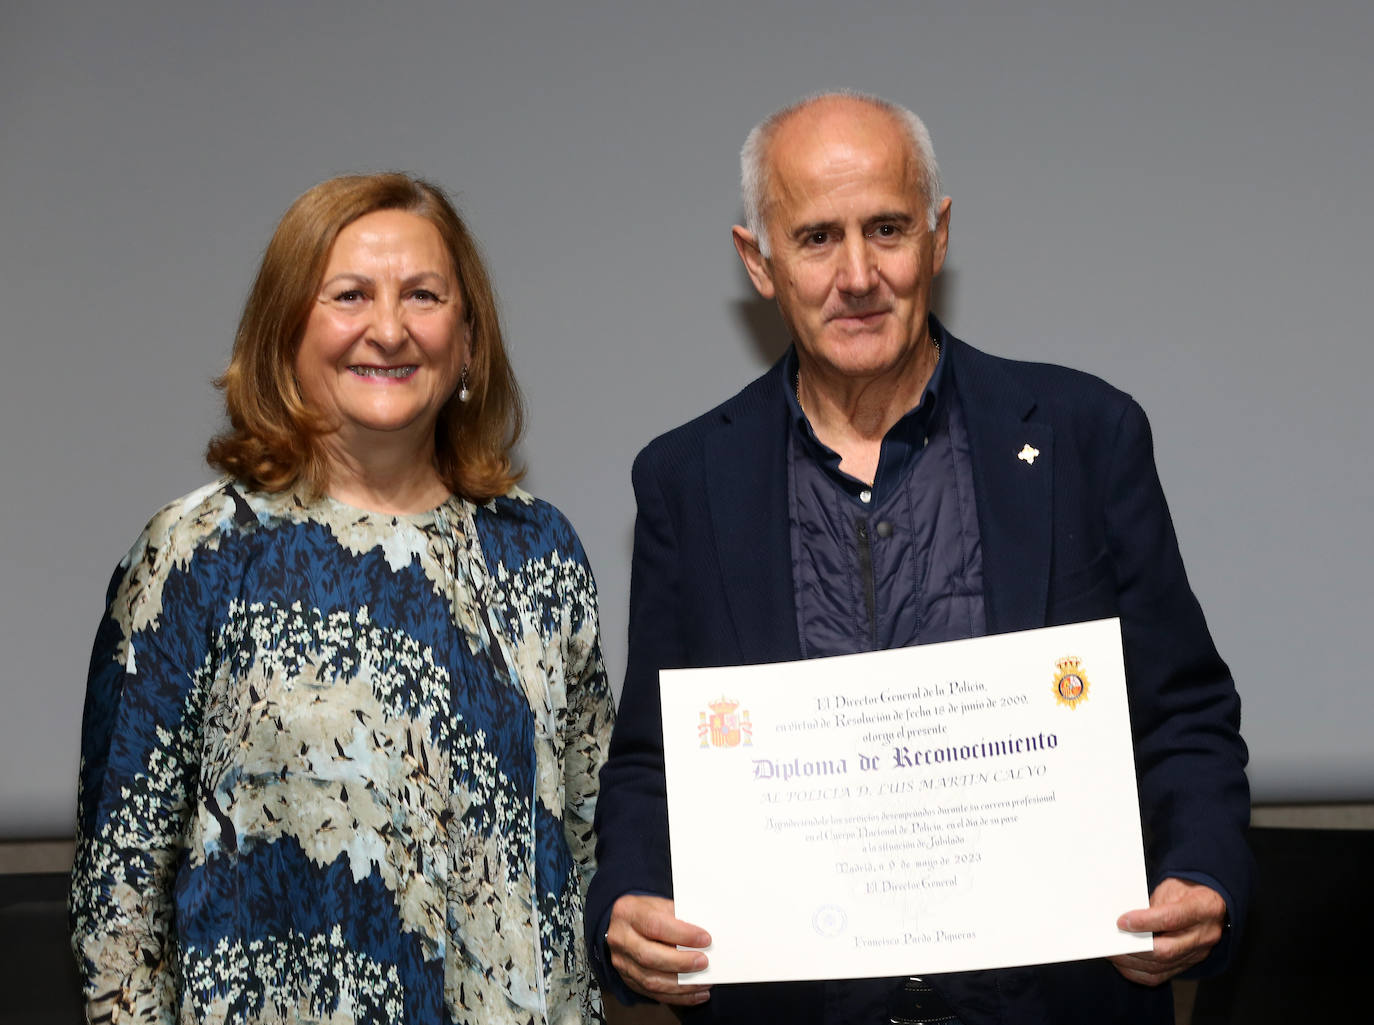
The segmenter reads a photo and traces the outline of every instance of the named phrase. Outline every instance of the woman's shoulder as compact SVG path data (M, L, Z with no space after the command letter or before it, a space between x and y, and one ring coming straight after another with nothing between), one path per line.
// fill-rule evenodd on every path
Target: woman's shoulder
M557 507L522 490L514 489L487 502L472 505L472 518L491 585L488 597L493 608L507 610L512 629L522 629L521 623L540 622L545 632L596 630L596 583L585 552L570 521Z
M311 515L311 507L292 492L270 493L252 491L242 482L224 476L166 504L154 513L121 561L120 567L123 572L142 565L144 575L188 568L208 553L227 554L226 545L235 550L239 547L233 544L249 535L267 532L263 529L299 521Z
M147 548L163 552L174 550L188 554L243 524L247 508L244 496L232 480L221 478L165 504L153 514L132 547L126 562L137 561Z
M557 545L571 545L580 548L576 532L567 516L555 505L514 486L507 492L483 503L473 503L474 518L481 528L497 534L526 537L530 539L545 538Z
M473 504L473 518L489 557L493 555L504 564L548 557L585 564L586 556L580 540L569 518L554 505L519 488L513 488L506 493L486 502Z
M192 591L205 597L215 589L213 561L201 557L221 549L225 534L242 530L249 517L257 522L242 493L231 479L221 478L163 505L152 517L116 567L106 599L113 614L130 630L144 628L161 615L163 589L173 577L181 577Z

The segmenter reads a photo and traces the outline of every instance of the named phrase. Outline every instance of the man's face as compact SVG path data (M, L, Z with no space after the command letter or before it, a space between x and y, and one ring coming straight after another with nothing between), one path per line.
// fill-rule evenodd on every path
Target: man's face
M764 259L747 230L736 228L736 244L757 289L766 298L775 298L798 347L804 371L831 378L872 379L907 371L928 339L927 317L932 283L943 262L948 239L949 199L943 201L935 230L928 228L926 203L907 136L891 116L862 102L830 99L801 110L778 127L769 147L771 187L764 215L773 253Z

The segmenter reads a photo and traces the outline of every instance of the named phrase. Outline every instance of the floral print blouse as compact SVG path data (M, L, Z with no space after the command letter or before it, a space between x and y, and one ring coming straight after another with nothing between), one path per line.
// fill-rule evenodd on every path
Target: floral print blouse
M155 517L115 573L92 657L84 720L71 915L90 1021L149 1023L562 1023L601 1019L582 940L582 898L593 869L593 804L614 712L599 649L594 581L572 526L553 507L517 491L481 506L454 498L428 513L394 517L291 494L260 494L224 479L168 506Z

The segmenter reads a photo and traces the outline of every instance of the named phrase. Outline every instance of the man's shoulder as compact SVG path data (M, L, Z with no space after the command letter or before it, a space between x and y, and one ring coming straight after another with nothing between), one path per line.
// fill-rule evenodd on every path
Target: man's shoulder
M961 397L995 402L1000 405L1016 401L1023 401L1055 416L1062 415L1074 419L1085 416L1119 415L1124 409L1135 404L1131 395L1092 373L1058 364L1020 360L992 354L955 339L957 346L957 370Z
M786 409L780 400L779 369L775 365L729 398L689 421L656 437L643 448L635 459L636 467L661 464L675 465L700 458L705 439L717 430L743 425L747 427L750 421L765 418Z

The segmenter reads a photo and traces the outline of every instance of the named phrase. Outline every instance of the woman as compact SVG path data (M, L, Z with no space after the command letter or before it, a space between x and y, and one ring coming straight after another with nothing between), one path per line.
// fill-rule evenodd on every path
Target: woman
M71 912L90 1020L153 1022L569 1022L601 1017L581 940L582 893L592 868L591 817L613 709L599 652L594 585L580 543L562 514L518 490L509 455L520 425L518 393L505 355L492 290L474 242L443 193L426 182L391 174L328 180L299 197L277 227L246 305L223 387L230 427L209 445L208 459L225 477L159 511L116 572L93 654L86 702Z

